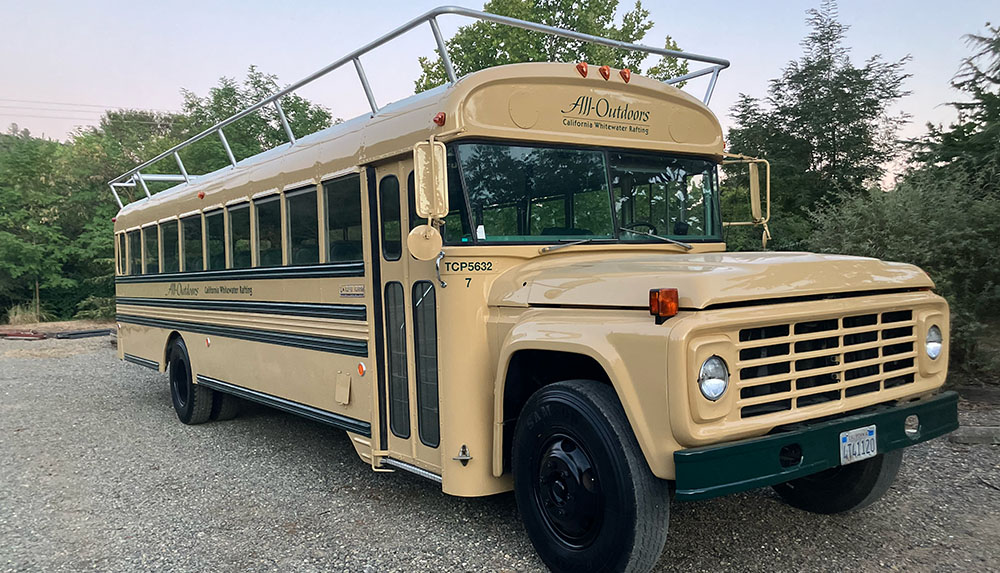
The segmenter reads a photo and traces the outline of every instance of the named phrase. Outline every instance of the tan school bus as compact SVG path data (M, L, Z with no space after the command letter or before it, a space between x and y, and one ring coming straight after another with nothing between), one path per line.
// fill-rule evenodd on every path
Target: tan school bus
M557 571L649 569L665 544L670 499L696 500L769 485L794 507L818 513L844 512L870 504L885 492L901 467L902 449L957 428L956 394L940 391L947 372L949 311L927 274L914 266L863 258L792 252L726 253L719 197L719 166L734 161L750 165L752 222L767 233L767 162L726 155L719 121L706 105L725 60L627 44L465 9L447 7L431 11L314 75L111 181L113 192L129 186L148 195L123 207L116 218L118 357L168 374L176 414L186 425L232 418L242 400L255 401L345 430L360 459L376 470L406 470L430 479L452 496L483 496L513 490L530 538L547 565ZM495 67L457 78L443 49L449 84L380 108L365 78L361 54L427 22L442 48L436 17L456 14L594 43L688 59L708 66L666 83L593 63L529 63ZM299 139L287 127L279 98L340 65L355 65L373 112ZM290 140L276 149L237 161L225 140L225 127L264 106L274 106ZM188 174L181 158L187 144L216 137L232 164L211 174ZM710 83L701 100L671 85L701 76ZM164 159L177 162L179 175L153 174L149 165ZM148 181L176 181L176 187L149 195Z

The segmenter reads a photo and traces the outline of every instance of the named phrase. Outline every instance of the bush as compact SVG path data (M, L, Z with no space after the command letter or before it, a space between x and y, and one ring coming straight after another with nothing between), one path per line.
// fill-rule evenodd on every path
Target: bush
M101 297L92 295L80 302L77 307L77 311L74 317L75 319L109 320L114 318L116 312L115 297Z
M986 324L997 323L1000 309L1000 198L982 192L985 183L970 174L940 169L927 169L911 173L891 192L873 191L864 196L842 197L838 202L826 202L811 214L814 230L808 242L811 250L850 254L915 264L925 270L935 282L937 292L948 299L952 315L951 358L954 366L972 369L995 369L1000 367L995 358L980 350L980 342L986 334Z
M18 325L33 324L52 320L53 316L43 308L36 312L36 306L34 302L15 305L7 310L7 324L12 325Z

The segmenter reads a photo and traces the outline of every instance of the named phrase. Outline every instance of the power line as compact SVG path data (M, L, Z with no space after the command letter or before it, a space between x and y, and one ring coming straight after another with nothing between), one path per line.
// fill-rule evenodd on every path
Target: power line
M0 116L19 118L50 119L57 120L68 120L98 123L102 118L91 118L77 117L57 116L35 115L11 113L0 113ZM155 121L128 119L116 119L111 123L127 123L136 124L159 125L172 125L172 122L168 121L159 122Z
M4 98L0 98L0 101L6 102L36 104L55 105L85 107L108 109L141 109L134 106L122 106L98 104L63 102L26 99ZM174 110L170 110L153 108L141 108L153 111L158 111L168 113L178 113Z

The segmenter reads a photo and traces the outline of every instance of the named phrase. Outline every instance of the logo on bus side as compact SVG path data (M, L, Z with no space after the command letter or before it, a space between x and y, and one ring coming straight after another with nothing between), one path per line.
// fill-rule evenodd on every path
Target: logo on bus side
M648 110L633 108L629 103L615 105L608 98L602 97L596 99L592 96L579 96L568 108L559 110L564 116L562 122L564 126L581 129L608 131L612 132L645 135L649 135L649 128L647 124L652 113Z
M197 296L199 293L199 289L183 283L170 283L167 291L166 296Z

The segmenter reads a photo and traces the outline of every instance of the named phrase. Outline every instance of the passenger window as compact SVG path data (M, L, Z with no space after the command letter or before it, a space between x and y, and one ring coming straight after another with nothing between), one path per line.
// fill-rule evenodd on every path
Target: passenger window
M257 235L256 233L258 260L257 266L261 267L280 266L282 262L280 195L275 195L254 201L256 211Z
M118 272L121 276L127 274L126 244L126 233L118 233L118 255L117 259L118 263Z
M159 272L159 266L158 262L159 258L158 243L158 231L156 226L151 226L142 229L144 249L145 265L144 274L155 274Z
M328 246L327 261L332 262L363 261L363 251L361 225L362 221L360 175L354 174L324 183L324 188L328 230L327 235Z
M318 227L318 216L316 194L315 187L286 194L286 203L289 249L289 262L293 265L319 263Z
M390 261L399 260L402 248L401 243L401 218L399 196L399 181L393 174L383 178L379 186L379 197L381 216L382 249L385 260Z
M174 220L159 225L163 244L163 258L162 265L164 273L179 272L179 245L178 222Z
M250 211L248 202L228 207L230 227L229 238L229 243L232 260L231 268L251 268Z
M194 215L181 220L182 239L184 248L183 271L199 271L203 270L202 222L200 215Z
M142 265L141 236L140 231L136 230L127 232L128 240L128 256L129 266L128 273L132 275L137 275L142 273Z
M210 270L218 270L226 268L226 251L225 236L224 215L222 209L205 214L208 264L207 267Z

